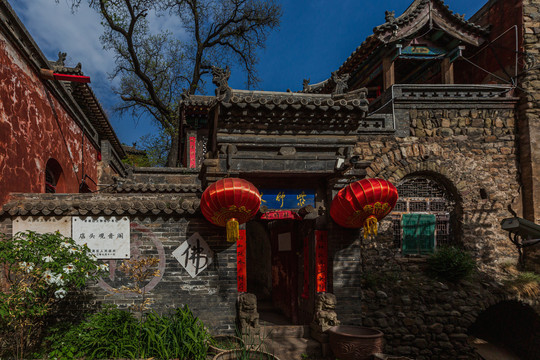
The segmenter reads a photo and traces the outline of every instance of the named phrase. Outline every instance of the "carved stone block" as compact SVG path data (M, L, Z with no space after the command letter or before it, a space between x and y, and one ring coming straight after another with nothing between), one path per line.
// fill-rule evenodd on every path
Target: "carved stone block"
M335 295L330 293L322 293L317 295L316 303L313 321L310 325L311 332L311 336L322 343L328 342L328 336L325 332L332 327L340 324L335 311L337 301Z
M242 293L238 295L237 309L238 323L239 329L242 334L260 334L259 315L257 309L257 300L255 294L246 293Z

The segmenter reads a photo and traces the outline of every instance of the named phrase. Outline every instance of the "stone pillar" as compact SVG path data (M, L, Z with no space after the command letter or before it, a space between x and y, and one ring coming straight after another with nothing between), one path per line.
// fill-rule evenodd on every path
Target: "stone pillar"
M523 211L523 217L538 224L540 220L540 69L537 64L540 58L540 49L537 45L540 41L540 0L523 0L523 50L527 55L523 57L526 63L521 72L518 85L524 90L521 94L521 99L518 114L519 149L522 187ZM540 250L537 245L527 249L527 257L535 259L531 262L540 266Z
M524 217L529 220L540 224L540 103L540 69L532 63L527 63L520 79L520 86L527 91L522 93L518 123L520 146L520 160L523 189L523 195ZM540 59L540 50L537 46L540 40L540 2L536 0L524 0L523 4L524 14L524 31L523 46L528 59Z

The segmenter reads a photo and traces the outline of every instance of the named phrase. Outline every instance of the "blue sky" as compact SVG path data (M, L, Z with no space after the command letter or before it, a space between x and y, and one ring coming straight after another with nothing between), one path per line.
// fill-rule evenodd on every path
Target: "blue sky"
M374 27L384 23L384 10L394 10L397 17L409 6L412 0L367 1L362 0L282 0L283 14L280 29L269 36L266 48L260 51L258 73L261 80L258 89L276 91L301 90L303 78L309 78L313 84L324 80L345 61L350 54L371 34ZM120 117L111 110L118 99L109 91L115 82L107 78L114 65L113 56L102 49L99 39L101 28L98 16L84 5L73 15L66 0L59 0L59 4L53 0L8 0L46 56L54 61L59 51L68 52L67 64L73 66L81 61L85 74L91 77L92 87L108 113L110 121L122 142L130 145L146 134L157 131L149 119L134 119L127 117ZM486 1L478 0L449 0L445 2L453 11L470 17L483 6ZM229 84L234 88L245 89L245 75L233 69ZM159 26L181 31L174 19L167 21L160 19Z

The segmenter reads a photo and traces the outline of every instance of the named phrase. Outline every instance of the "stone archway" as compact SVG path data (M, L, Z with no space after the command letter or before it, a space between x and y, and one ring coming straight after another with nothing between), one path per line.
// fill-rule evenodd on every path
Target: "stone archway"
M521 359L527 360L540 359L540 315L530 306L518 300L503 300L487 308L478 315L475 321L469 328L469 334L475 337L496 345L501 346L515 354ZM477 345L481 350L483 345Z
M484 264L495 265L498 261L516 257L515 249L507 237L507 233L501 230L500 219L511 216L507 208L519 195L519 185L514 175L507 171L503 174L500 167L492 167L493 161L483 162L470 153L458 151L450 152L437 143L412 141L408 138L375 158L366 170L368 177L380 177L396 183L413 174L428 174L442 180L446 187L454 193L459 207L457 214L459 225L458 234L459 242L474 253Z

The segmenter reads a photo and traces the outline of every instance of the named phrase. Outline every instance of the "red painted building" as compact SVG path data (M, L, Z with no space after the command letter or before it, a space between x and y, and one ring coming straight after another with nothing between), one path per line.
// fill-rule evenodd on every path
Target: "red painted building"
M40 69L50 69L56 72L82 75L81 67L65 68L63 61L65 54L59 54L59 60L53 63L47 60L7 2L1 1L0 7L0 205L6 203L11 192L37 193L53 192L60 193L88 192L97 190L100 176L104 173L125 173L120 159L126 156L102 108L88 84L44 80L40 75Z

